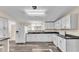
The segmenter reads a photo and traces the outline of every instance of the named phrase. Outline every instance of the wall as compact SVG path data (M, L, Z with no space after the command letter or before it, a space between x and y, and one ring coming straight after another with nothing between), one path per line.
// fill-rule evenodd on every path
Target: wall
M8 28L9 26L9 35L11 39L9 40L15 40L16 30L16 23L13 21L9 21L11 20L8 21L9 24Z

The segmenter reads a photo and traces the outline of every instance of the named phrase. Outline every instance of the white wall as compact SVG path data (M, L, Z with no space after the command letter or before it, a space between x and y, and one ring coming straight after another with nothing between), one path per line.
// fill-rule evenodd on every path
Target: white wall
M8 28L9 26L9 32L10 40L15 40L16 30L16 22L9 20L8 23L9 23Z

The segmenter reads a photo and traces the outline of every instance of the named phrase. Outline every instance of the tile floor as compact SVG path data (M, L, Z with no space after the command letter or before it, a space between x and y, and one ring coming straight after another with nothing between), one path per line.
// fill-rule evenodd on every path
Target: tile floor
M9 48L10 52L60 52L57 48L53 43L49 43L45 42L47 43L37 42L28 42L24 44L16 44L15 41L9 41L10 46L9 44L10 47Z

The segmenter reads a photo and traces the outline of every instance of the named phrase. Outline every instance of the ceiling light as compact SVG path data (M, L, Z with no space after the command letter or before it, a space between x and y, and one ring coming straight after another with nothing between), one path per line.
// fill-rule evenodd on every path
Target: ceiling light
M32 6L32 7L34 10L37 9L37 6Z
M46 10L38 9L33 10L31 9L26 9L25 12L30 16L45 16L45 14Z

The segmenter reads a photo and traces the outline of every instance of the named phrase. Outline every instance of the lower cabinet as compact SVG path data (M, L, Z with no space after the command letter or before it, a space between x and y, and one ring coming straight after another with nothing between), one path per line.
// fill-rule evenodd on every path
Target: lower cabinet
M52 42L53 41L52 34L27 34L26 42Z
M66 39L57 35L58 34L28 34L27 37L26 41L29 42L52 42L53 40L53 42L57 48L58 46L59 48L62 52L79 52L79 39Z
M79 39L67 39L67 52L79 52Z
M63 52L79 52L79 39L66 39L58 36L58 46L56 46L60 48L59 49Z
M53 34L52 38L53 36L53 42L57 48L58 47L61 51L65 52L66 50L66 39L58 36L57 34Z
M58 46L61 51L65 52L66 50L66 39L62 38L63 37L58 37Z
M58 45L58 37L55 33L53 36L53 42L57 48Z
M66 50L66 39L62 38L60 43L61 45L61 50L65 52Z

